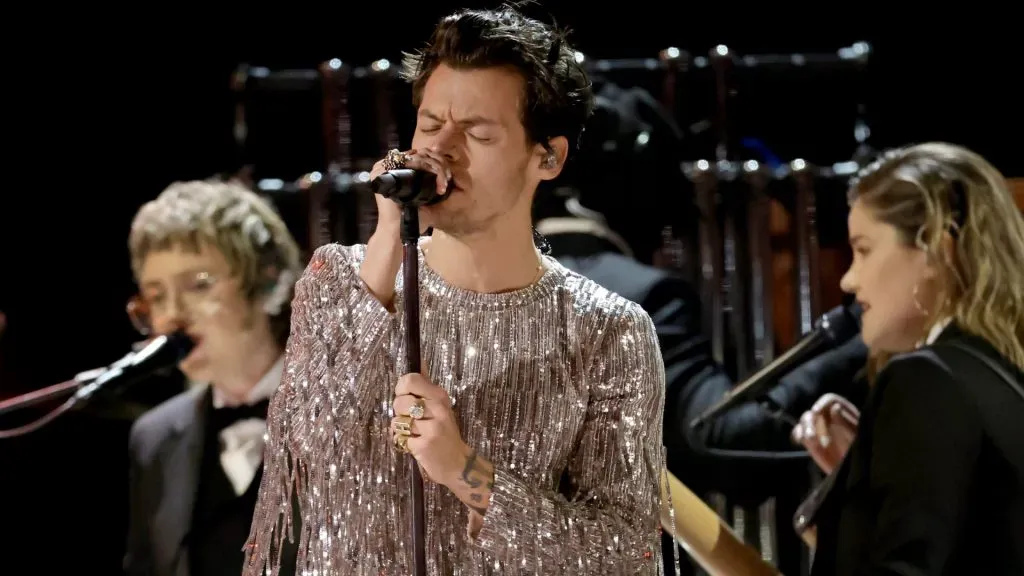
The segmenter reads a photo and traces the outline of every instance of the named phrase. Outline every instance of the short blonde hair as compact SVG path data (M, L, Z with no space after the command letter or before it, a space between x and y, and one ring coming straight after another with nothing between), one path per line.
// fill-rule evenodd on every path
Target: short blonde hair
M944 143L925 143L889 152L862 172L849 190L849 202L861 201L874 216L896 228L905 244L919 247L944 270L942 292L945 304L931 313L935 322L942 316L951 316L962 329L985 339L1017 367L1024 370L1024 220L1003 175L981 156L962 147ZM949 236L954 240L953 258L947 258L944 244Z
M301 273L300 250L284 222L272 207L255 193L238 183L209 180L172 183L154 200L143 205L134 218L129 238L129 248L133 272L137 282L147 257L154 252L177 248L198 251L204 245L218 250L228 262L232 274L240 280L243 294L251 300L283 281L288 282L287 293L279 313L271 316L271 324L276 338L283 345L287 338L290 320L290 303L295 281Z

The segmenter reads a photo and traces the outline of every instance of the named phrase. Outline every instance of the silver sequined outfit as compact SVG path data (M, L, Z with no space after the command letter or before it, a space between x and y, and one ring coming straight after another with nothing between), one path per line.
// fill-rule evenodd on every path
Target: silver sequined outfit
M658 573L661 564L659 520L664 370L652 321L641 308L544 257L547 270L533 286L502 294L480 294L452 287L426 265L420 252L422 360L431 380L444 388L452 400L464 440L495 465L495 483L483 526L474 540L467 534L468 510L446 487L425 482L428 575ZM290 502L299 502L298 573L316 575L402 575L411 574L409 456L396 452L389 432L394 386L404 367L403 313L389 314L365 288L357 273L366 247L330 245L318 249L297 288L284 379L270 409L265 469L247 551L245 576L275 573L283 538L292 535ZM396 309L401 310L401 277L399 273ZM563 472L569 481L559 491Z

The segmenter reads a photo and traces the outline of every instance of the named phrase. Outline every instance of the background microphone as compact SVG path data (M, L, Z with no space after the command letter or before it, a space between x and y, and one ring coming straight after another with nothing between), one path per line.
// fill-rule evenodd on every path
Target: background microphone
M184 358L194 347L194 342L181 331L156 337L142 348L127 355L96 374L97 371L90 371L88 383L77 390L74 397L77 404L89 400L92 395L104 388L127 386L160 370L174 365Z
M408 169L396 169L384 173L372 180L370 184L372 191L403 205L412 206L433 205L448 197L453 187L453 181L448 182L447 192L443 195L437 193L437 176L430 172Z
M859 332L862 310L859 304L855 303L849 307L839 306L826 313L817 321L813 330L799 342L779 357L732 390L720 401L691 422L691 428L697 428L721 413L747 401L759 398L782 377L795 368L816 356L847 341Z

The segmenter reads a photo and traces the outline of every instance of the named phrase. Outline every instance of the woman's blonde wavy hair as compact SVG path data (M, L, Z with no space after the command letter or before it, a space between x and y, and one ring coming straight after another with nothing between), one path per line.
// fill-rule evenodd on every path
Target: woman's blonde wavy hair
M1024 371L1024 220L1003 175L981 156L962 147L945 143L926 143L891 151L862 171L849 189L849 204L859 201L878 219L895 227L906 244L922 249L941 269L939 292L941 305L930 311L929 327L943 317L950 317L961 329L985 339L1018 368ZM884 364L885 359L879 358L875 361Z

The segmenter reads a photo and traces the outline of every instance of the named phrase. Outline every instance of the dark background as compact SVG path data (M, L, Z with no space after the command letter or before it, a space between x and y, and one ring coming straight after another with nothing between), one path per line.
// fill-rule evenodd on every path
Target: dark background
M397 62L401 51L417 48L438 18L455 6L494 6L492 2L375 3L352 9L303 10L277 5L265 12L199 11L155 5L123 12L77 8L36 14L8 22L3 115L7 153L0 208L0 308L7 316L7 331L0 339L0 399L70 378L79 371L106 364L125 354L137 337L124 314L124 301L134 292L125 241L134 211L174 180L204 178L233 166L231 73L241 61L276 68L311 68L334 56L361 66L383 56ZM782 6L744 8L737 4L712 8L637 0L627 3L548 2L527 11L572 28L575 45L591 58L652 57L669 45L703 56L719 42L739 53L831 52L857 41L870 41L873 52L868 72L856 82L815 77L779 82L762 99L745 94L751 121L784 157L836 150L836 162L852 155L852 105L863 98L875 148L939 139L967 145L990 159L1009 176L1024 176L1020 130L1020 50L1007 24L1014 16L972 4L973 16L962 6L898 16L855 4L829 6L829 11ZM3 519L14 535L0 540L0 574L22 565L41 575L77 568L116 573L125 523L125 447L128 422L74 414L27 438L0 441L0 494L7 499ZM322 167L318 100L298 97L265 114L261 150L273 155L261 168L285 179ZM816 141L824 125L849 134ZM0 416L0 429L22 421Z

